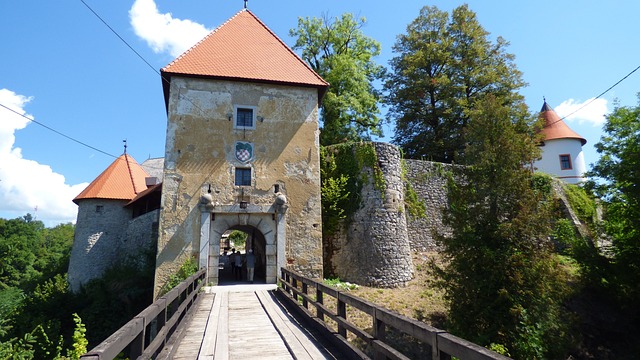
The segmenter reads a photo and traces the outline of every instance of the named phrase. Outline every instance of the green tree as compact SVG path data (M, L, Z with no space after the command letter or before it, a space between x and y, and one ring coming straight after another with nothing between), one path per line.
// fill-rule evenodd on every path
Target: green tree
M604 134L595 146L601 156L589 174L596 179L591 184L595 192L602 200L604 208L604 231L612 240L612 248L614 255L612 263L614 274L607 274L619 287L619 294L623 300L637 308L637 301L640 301L640 289L638 285L640 281L640 93L637 107L624 107L617 105L612 113L607 116L607 121L603 129Z
M322 77L331 84L320 107L322 124L320 139L322 146L353 140L369 139L370 134L381 135L378 103L380 96L373 86L373 82L382 77L383 68L372 60L380 53L380 43L366 36L361 30L365 23L365 18L356 19L352 14L346 13L339 18L330 19L326 16L322 18L298 18L298 28L290 30L290 35L297 39L293 49L302 49L302 58Z
M483 345L498 344L506 346L512 357L525 359L556 358L554 346L563 338L560 319L561 281L548 236L551 232L549 195L533 187L533 177L527 166L540 153L525 106L505 106L499 97L488 96L478 100L469 116L469 121L466 131L467 145L462 160L466 166L457 182L452 176L448 184L448 209L444 210L444 223L452 229L451 236L439 236L445 263L443 267L434 267L441 280L449 307L450 331L466 339Z
M234 244L233 245L235 248L239 250L245 247L246 241L248 237L248 234L242 231L238 230L233 230L229 235L229 241Z
M390 61L391 70L386 79L384 89L386 93L385 102L389 107L388 117L395 122L395 135L392 141L402 147L407 158L426 158L430 160L449 163L455 160L457 154L465 149L464 131L469 119L469 113L475 101L491 94L501 98L506 105L518 105L524 100L517 91L525 85L513 61L514 56L505 51L509 43L499 36L494 43L489 37L489 33L480 25L474 12L465 4L454 9L451 15L434 7L423 7L419 15L407 28L406 34L399 35L393 49L397 56Z

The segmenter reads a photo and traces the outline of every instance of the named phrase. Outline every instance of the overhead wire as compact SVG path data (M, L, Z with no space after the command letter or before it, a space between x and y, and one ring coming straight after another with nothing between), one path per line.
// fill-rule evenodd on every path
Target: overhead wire
M604 91L597 96L593 98L589 101L577 109L570 113L551 123L545 126L549 126L561 121L578 112L592 103L596 100L598 99L611 90L635 72L640 69L640 66L638 66L614 84Z
M102 23L132 51L152 70L155 74L160 75L162 81L166 83L170 86L173 86L167 78L166 78L155 68L132 46L112 27L94 10L83 0L80 0ZM179 96L184 99L188 101L198 110L203 114L206 114L201 108L190 99L186 97L182 97L182 95L178 91Z
M114 155L83 142L65 134L31 118L23 114L0 103L0 107L2 107L14 113L19 116L20 116L57 134L72 141L96 151L111 157L117 158L119 157Z

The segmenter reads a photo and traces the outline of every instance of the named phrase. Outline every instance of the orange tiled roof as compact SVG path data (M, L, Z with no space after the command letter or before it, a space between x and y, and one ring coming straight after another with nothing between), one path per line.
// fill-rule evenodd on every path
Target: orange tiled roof
M106 199L131 200L135 198L138 193L146 190L145 178L148 176L141 166L128 154L123 154L118 158L92 182L77 196L73 200L76 204L78 200L87 199Z
M299 57L250 11L243 9L229 20L210 33L206 37L161 70L163 77L170 81L171 74L177 74L225 79L238 79L262 82L292 84L317 87L322 95L328 84ZM168 83L163 81L163 87L168 95Z
M566 124L548 104L547 104L545 100L540 113L540 116L544 119L545 125L541 131L545 136L545 140L562 139L579 139L583 145L587 144L585 139L571 129Z

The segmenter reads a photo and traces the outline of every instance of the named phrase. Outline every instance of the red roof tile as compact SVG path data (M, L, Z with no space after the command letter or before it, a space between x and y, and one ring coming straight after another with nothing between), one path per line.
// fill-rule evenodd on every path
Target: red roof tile
M171 74L177 74L225 79L238 79L262 82L292 84L317 87L322 95L328 84L299 57L250 11L244 9L210 33L202 40L161 70L164 78L170 79ZM167 94L167 83L163 81L163 85Z
M585 139L571 129L569 127L545 101L541 110L540 115L545 120L545 125L541 131L545 136L545 140L564 139L579 139L583 145L587 144Z
M77 196L73 200L76 204L78 200L87 199L106 199L131 200L135 198L138 193L146 190L145 178L148 176L141 166L128 154L123 154L118 158L92 182Z

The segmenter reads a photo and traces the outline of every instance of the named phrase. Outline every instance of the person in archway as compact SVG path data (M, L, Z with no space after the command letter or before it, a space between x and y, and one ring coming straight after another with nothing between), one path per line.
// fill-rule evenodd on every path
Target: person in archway
M235 263L236 253L235 248L232 248L229 257L229 265L232 277L236 278L236 272Z
M247 280L251 283L253 283L254 272L255 266L255 256L252 249L250 249L247 254L245 258L246 265L247 269Z
M235 266L236 276L236 280L242 280L242 265L243 259L241 253L238 251L236 251L235 256Z

